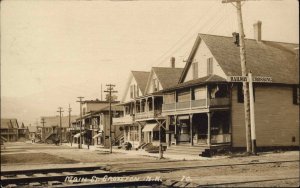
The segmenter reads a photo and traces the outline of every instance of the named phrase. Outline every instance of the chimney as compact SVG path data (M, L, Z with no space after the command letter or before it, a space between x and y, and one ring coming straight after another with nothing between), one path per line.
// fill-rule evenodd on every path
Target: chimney
M171 68L175 68L175 57L171 57L170 60L170 66Z
M258 42L262 41L261 40L262 33L261 32L261 28L262 22L261 21L257 21L254 25L253 23L254 31L254 39Z

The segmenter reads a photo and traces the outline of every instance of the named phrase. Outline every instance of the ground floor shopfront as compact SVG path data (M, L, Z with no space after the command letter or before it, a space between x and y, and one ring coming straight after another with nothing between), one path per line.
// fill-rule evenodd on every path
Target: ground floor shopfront
M203 113L184 114L176 115L168 115L167 119L166 130L166 141L168 146L184 144L189 144L190 146L197 145L209 146L214 145L218 145L222 144L229 145L231 144L231 137L230 114L230 110L216 110Z

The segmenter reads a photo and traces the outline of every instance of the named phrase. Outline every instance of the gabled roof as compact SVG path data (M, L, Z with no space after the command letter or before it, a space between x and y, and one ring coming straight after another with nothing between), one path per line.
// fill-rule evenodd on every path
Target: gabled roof
M177 84L180 77L182 73L183 69L184 68L179 68L161 67L153 67L152 69L155 73L157 77L160 82L160 83L164 89L172 87L176 85Z
M59 126L60 124L60 117L58 116L47 116L49 117L44 117L45 121L45 122L44 126L46 127ZM67 116L63 116L62 119L62 127L69 127L69 117ZM78 116L71 116L71 122L75 121Z
M226 79L223 78L217 75L210 75L196 79L181 83L173 87L163 90L163 92L171 91L174 90L178 89L183 88L194 86L210 83L227 83Z
M136 81L138 86L141 90L143 96L145 94L145 90L146 88L147 82L150 72L142 71L132 71L132 74Z
M151 79L153 74L156 74L157 78L159 81L163 89L166 89L174 86L177 85L179 79L182 73L183 69L184 68L180 68L162 67L152 67L147 83L146 89L146 93L147 91L150 86L152 80Z
M29 131L30 132L37 132L37 127L35 126L29 126L27 127Z
M268 41L264 41L258 42L252 39L245 39L246 57L246 62L248 71L252 70L253 76L268 76L272 77L273 83L294 84L299 84L299 66L298 59L295 48L299 48L298 44L287 43ZM227 76L237 76L241 75L240 55L239 48L233 42L232 37L219 36L204 34L199 34L195 42L192 50L188 59L188 61L180 78L179 83L183 82L183 81L192 62L194 56L200 43L203 41L207 46L222 69Z
M18 128L18 124L17 119L1 119L1 128L3 129L7 129Z

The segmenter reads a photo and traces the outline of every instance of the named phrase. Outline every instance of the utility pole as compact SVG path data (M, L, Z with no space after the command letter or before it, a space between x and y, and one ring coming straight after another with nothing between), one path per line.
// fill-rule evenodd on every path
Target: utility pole
M59 130L60 134L60 145L62 145L62 114L63 110L62 112L62 107L57 108L60 110L58 111L56 111L60 113L60 132Z
M240 44L239 43L240 50L241 68L242 72L242 76L247 76L246 58L245 43L244 39L245 37L243 26L241 2L245 0L222 0L222 3L231 3L236 2L235 6L237 10L237 19L238 23ZM250 104L249 97L248 82L244 81L243 84L244 105L245 117L246 140L247 150L248 153L252 152L251 151L251 136L250 129L251 131L250 122Z
M102 96L103 92L102 87L102 83L101 86L101 102L103 100Z
M42 134L41 138L44 143L45 141L45 130L44 125L46 122L45 123L45 119L43 116L41 119L42 121L41 122L43 126L42 130Z
M79 98L79 101L75 101L78 102L80 103L80 134L78 148L81 149L82 147L82 99L85 97L76 97Z
M69 114L69 128L71 128L71 114L72 108L70 107L70 103L69 106L68 110Z
M112 84L107 84L106 86L108 87L107 90L103 91L109 93L109 128L110 126L109 131L109 139L110 149L110 153L112 153L112 133L111 129L112 125L111 107L112 95L110 94L115 93L117 93L117 91L114 91L113 88L114 87L116 86Z

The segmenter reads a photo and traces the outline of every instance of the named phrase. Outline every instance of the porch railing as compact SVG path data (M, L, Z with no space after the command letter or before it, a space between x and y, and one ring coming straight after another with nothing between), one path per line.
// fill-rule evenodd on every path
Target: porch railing
M167 104L163 104L162 107L163 112L166 111L174 111L186 109L206 108L211 107L224 106L228 106L230 102L229 99L230 98L216 98L214 99L203 99L187 101L183 102L171 103Z
M135 119L137 120L142 119L146 119L159 117L161 116L161 112L163 111L159 110L153 110L155 111L144 112L136 113L135 115Z
M126 116L115 118L113 118L112 121L114 124L130 123L132 123L134 119L134 117L129 115L124 115Z

